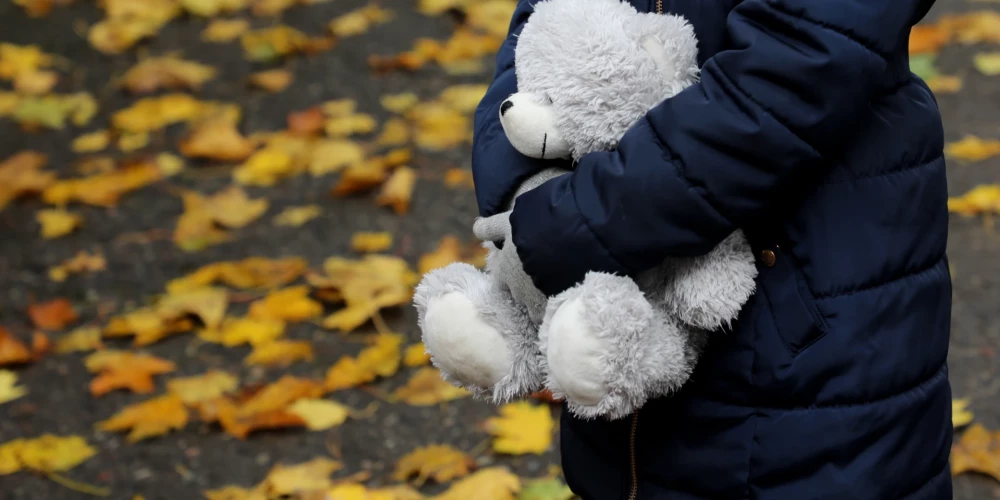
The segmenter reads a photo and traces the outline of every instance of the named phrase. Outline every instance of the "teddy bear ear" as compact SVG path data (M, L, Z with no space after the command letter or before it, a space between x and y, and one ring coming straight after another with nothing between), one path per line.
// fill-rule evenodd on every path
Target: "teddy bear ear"
M667 80L672 80L676 78L676 69L672 60L664 44L655 35L643 35L639 41L640 45L652 59L656 65L662 77Z

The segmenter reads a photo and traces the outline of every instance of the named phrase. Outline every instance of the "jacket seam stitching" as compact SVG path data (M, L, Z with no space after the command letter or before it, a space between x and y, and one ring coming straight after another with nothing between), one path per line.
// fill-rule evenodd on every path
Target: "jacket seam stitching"
M946 255L942 255L926 266L909 271L885 281L841 292L821 294L814 294L815 300L826 300L840 298L846 296L870 291L892 285L901 281L914 278L920 275L929 274L937 268L941 262L945 260Z
M872 46L868 45L869 41L857 37L853 34L843 28L811 18L801 13L792 12L783 7L779 2L769 0L768 4L777 12L789 17L792 17L814 25L825 30L839 35L886 62L888 62L888 58Z
M905 166L893 168L882 172L868 174L830 182L825 182L820 185L828 186L849 183L856 181L875 179L888 177L903 174L935 165L944 159L944 154L939 154L934 159L917 164L908 164Z

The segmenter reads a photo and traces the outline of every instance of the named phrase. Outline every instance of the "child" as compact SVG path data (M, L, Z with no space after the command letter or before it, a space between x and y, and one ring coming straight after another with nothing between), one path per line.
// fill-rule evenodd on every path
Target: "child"
M692 379L678 395L650 402L629 419L583 421L564 412L561 440L564 472L571 488L585 499L689 500L696 499L951 499L948 462L952 431L946 362L951 308L951 285L945 254L948 216L942 126L934 98L926 85L908 70L909 28L924 16L934 0L630 0L641 11L680 14L693 23L700 43L701 82L654 108L626 134L615 151L589 154L575 165L575 170L519 197L510 218L518 253L534 283L550 296L570 287L591 270L634 275L670 257L705 254L736 228L743 228L759 257L757 291L729 333L716 332ZM497 214L521 180L551 163L520 156L506 138L498 119L500 102L518 89L513 64L517 36L537 0L520 0L498 60L495 80L476 113L473 165L481 216Z

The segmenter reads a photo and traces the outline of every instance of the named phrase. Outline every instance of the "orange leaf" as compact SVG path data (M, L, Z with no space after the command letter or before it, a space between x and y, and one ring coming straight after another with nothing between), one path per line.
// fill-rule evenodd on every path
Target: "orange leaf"
M174 363L150 355L114 350L97 351L84 359L85 367L92 373L100 373L91 381L90 390L93 396L100 396L116 389L128 389L137 393L151 393L154 389L153 376L174 371L175 367Z
M312 344L306 341L299 341L278 340L254 346L253 350L244 360L244 365L279 366L287 366L298 361L311 361L313 358L313 348Z
M308 265L305 259L298 257L291 257L280 259L271 259L259 257L251 257L238 261L224 261L207 265L186 276L170 281L167 285L168 292L174 293L197 288L219 282L231 287L242 289L269 288L285 285L302 275Z
M189 413L181 398L176 395L168 394L133 405L127 407L108 419L98 423L97 428L106 431L120 431L132 429L126 439L130 444L151 437L163 435L171 430L183 428L188 423Z
M345 356L329 369L326 376L326 389L332 391L359 386L374 381L378 376L387 377L393 375L398 371L402 357L400 349L402 337L395 334L380 334L376 336L374 345L365 349L355 358Z
M186 156L194 158L206 158L223 161L241 161L249 157L255 150L255 144L241 134L233 121L225 118L215 118L198 123L192 130L179 144L180 152Z
M25 363L33 360L34 357L26 345L15 337L5 328L0 325L0 366Z
M950 41L950 33L940 25L922 25L915 25L911 30L909 41L909 53L912 55L938 52L940 48Z
M253 85L272 93L280 92L288 87L293 82L293 76L290 71L282 69L272 69L258 72L251 74L248 81Z
M77 320L77 315L70 302L65 297L42 303L35 303L28 306L28 314L33 324L38 328L45 330L61 330L71 323Z
M289 132L296 135L307 136L311 136L316 135L323 130L326 119L321 107L316 106L303 111L289 113L287 117L288 127Z

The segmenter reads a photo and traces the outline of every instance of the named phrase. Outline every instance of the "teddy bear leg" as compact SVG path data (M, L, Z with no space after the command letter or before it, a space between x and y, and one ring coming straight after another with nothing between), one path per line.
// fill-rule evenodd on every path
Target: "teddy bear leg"
M697 355L693 355L688 336L694 331L680 326L662 309L654 307L632 279L603 273L589 273L581 284L550 299L545 318L539 331L539 340L546 373L546 385L556 396L565 398L570 411L583 418L603 417L613 419L624 417L641 407L648 399L675 391L687 381Z
M508 291L498 285L490 275L464 263L456 263L428 273L416 288L414 300L418 311L418 321L426 348L431 355L433 364L440 369L446 380L469 390L478 396L490 398L499 403L537 390L541 384L537 363L536 338L537 330L524 309L515 302Z

